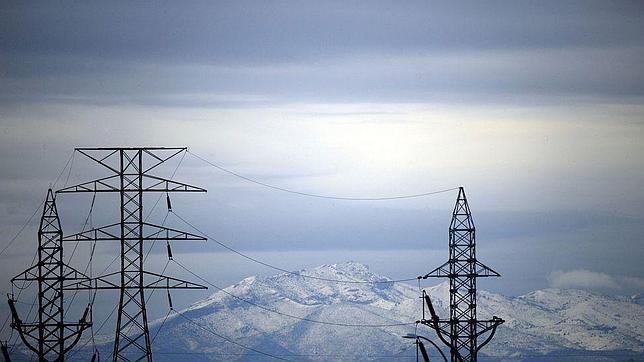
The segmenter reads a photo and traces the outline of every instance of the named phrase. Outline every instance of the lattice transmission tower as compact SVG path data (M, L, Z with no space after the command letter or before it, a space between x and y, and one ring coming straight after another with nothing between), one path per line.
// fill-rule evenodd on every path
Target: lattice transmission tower
M477 352L492 339L497 327L505 321L495 316L489 320L477 320L477 277L499 277L500 274L478 261L476 256L475 228L464 190L460 187L449 230L449 260L439 267L418 278L443 277L449 278L449 289L450 299L449 304L450 316L449 320L441 320L436 314L429 296L423 290L423 316L422 323L431 327L435 330L440 340L449 347L452 361L477 361ZM478 337L488 332L488 336L482 343L478 344ZM425 304L429 309L431 319L425 319Z
M144 242L159 240L171 241L184 240L207 240L201 236L146 222L144 218L144 193L196 192L206 192L205 189L152 175L150 171L187 149L185 148L142 147L140 148L76 148L77 151L110 171L112 175L58 190L57 193L117 193L120 197L120 222L64 237L64 241L120 241L120 271L95 278L91 283L80 282L75 285L75 289L115 289L120 291L113 354L113 361L152 361L152 353L145 300L145 289L208 289L202 285L151 272L144 269Z
M38 289L37 299L38 303L37 320L32 322L24 322L19 315L13 293L10 293L8 302L12 315L11 327L18 331L20 337L26 346L37 354L39 361L63 361L65 353L71 349L79 340L83 331L91 326L90 306L87 306L82 316L78 322L64 322L64 291L71 285L78 283L87 283L91 280L82 273L64 263L63 259L62 230L54 196L50 188L45 201L38 234L38 256L37 263L15 277L11 279L12 287L23 288L25 283L37 281ZM3 347L4 358L8 358L8 352ZM16 284L21 282L23 286Z

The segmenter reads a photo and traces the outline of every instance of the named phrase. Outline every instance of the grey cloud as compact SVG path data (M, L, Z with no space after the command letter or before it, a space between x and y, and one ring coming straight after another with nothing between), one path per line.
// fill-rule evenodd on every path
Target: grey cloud
M603 272L599 272L583 269L574 269L576 270L564 271L559 270L551 273L549 277L550 285L556 288L582 289L594 291L607 292L612 292L641 293L644 288L644 279L635 277L615 276Z
M574 270L565 272L561 271L554 271L549 277L551 285L556 288L589 289L605 289L614 290L621 289L615 278L605 273L600 273L582 269L580 270Z
M67 53L84 54L99 58L176 60L208 63L224 59L254 63L274 60L313 59L354 50L385 49L401 51L420 48L505 48L624 45L641 43L642 7L640 2L554 1L547 4L509 1L486 2L416 1L403 3L394 1L296 1L274 2L252 1L219 2L163 2L130 4L125 2L93 3L55 3L43 2L35 6L18 3L8 3L4 5L1 45L4 49L30 53L52 54Z
M91 75L81 71L77 74L55 73L45 76L36 74L26 77L8 76L0 89L0 99L6 103L36 101L90 104L127 104L193 107L258 107L287 102L417 102L448 101L481 103L491 101L496 103L557 102L583 99L587 97L639 102L644 95L644 68L640 60L644 55L644 47L637 48L585 49L520 49L509 51L446 52L439 54L428 53L412 56L381 53L366 53L311 63L288 63L276 65L160 65L140 63L118 64L109 63L104 69L100 67ZM83 59L68 58L67 68L82 67ZM35 57L37 63L47 63L49 58Z
M401 2L388 1L342 2L305 2L223 1L182 3L41 3L35 4L5 3L0 14L0 48L2 67L0 101L6 105L35 101L90 104L121 104L226 107L255 107L277 102L442 101L515 103L529 99L567 96L642 97L643 10L640 2L557 1L548 4L524 2Z

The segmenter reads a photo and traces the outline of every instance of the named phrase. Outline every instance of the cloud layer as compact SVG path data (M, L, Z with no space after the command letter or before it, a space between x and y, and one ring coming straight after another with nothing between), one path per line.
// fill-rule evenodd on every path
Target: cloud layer
M567 271L555 271L550 274L549 281L551 286L556 288L571 289L581 289L604 292L631 292L640 293L644 291L644 279L632 277L617 277L601 272L597 272L584 269L578 269Z
M281 2L239 1L182 3L126 4L41 3L38 7L8 2L1 7L0 37L1 63L0 101L9 104L39 101L75 103L206 106L231 106L284 103L359 102L556 103L601 98L639 103L644 95L644 67L640 61L644 55L642 3L633 2L558 1L534 4L524 2L456 3L445 1L364 1L348 2L285 1Z

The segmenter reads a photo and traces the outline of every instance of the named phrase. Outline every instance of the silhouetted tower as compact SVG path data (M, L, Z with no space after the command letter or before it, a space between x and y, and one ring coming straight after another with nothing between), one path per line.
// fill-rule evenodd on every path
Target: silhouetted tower
M81 192L98 193L111 192L120 194L120 222L66 237L64 241L100 241L107 240L120 241L121 271L96 278L93 285L79 283L76 289L116 289L120 290L113 355L113 361L127 361L152 360L152 354L144 292L145 289L206 289L205 286L154 273L144 270L144 241L163 240L206 240L204 237L154 224L144 222L144 194L150 192L162 193L177 192L207 192L201 188L151 175L150 171L187 149L183 148L144 147L146 148L76 148L77 151L109 170L113 175L61 189L56 193L74 193Z
M450 313L450 320L440 320L434 310L428 295L423 290L423 301L429 308L432 320L425 320L423 307L423 318L421 322L435 329L438 336L450 349L452 361L476 361L478 351L491 340L498 326L505 321L495 316L490 320L477 321L476 281L478 277L484 277L501 276L497 272L478 261L476 257L475 228L464 190L460 187L449 230L449 260L445 263L422 277L424 279L432 277L445 277L449 278L450 303L449 307ZM488 338L482 344L477 344L478 337L490 330Z
M69 283L73 284L79 282L89 282L89 278L73 268L64 264L62 240L63 236L54 196L49 188L42 215L38 235L38 263L10 280L12 284L17 287L16 283L36 281L38 285L38 308L37 321L31 322L23 322L19 316L12 293L8 301L12 315L12 327L17 330L24 344L38 355L39 361L63 361L65 353L71 349L79 340L83 331L92 324L87 319L90 309L90 304L86 308L82 317L77 323L64 322L64 291Z

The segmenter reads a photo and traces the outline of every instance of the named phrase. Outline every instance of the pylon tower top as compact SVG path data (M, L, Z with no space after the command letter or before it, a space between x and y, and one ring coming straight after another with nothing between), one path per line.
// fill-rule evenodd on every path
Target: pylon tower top
M12 315L11 327L17 330L24 344L31 350L37 354L39 361L63 361L65 353L77 343L83 331L92 325L88 317L91 305L87 306L81 319L77 322L64 322L64 292L69 284L87 283L90 279L82 273L64 263L63 256L63 234L53 192L49 188L44 205L38 233L38 259L37 263L18 275L11 279L11 283L36 281L38 286L38 312L36 321L23 321L20 317L16 307L14 298L11 294L8 301Z
M442 321L435 313L428 296L424 295L424 302L429 308L433 318L429 320L424 319L420 322L434 328L438 336L450 349L452 361L476 361L478 351L490 341L496 330L504 321L496 316L489 320L478 321L477 316L477 278L484 277L500 276L500 274L478 261L476 257L476 232L473 220L464 189L460 186L449 229L449 258L447 262L423 276L419 277L424 279L432 277L445 277L449 279L450 289L450 318ZM477 338L490 331L486 340L479 344Z
M110 171L111 175L58 190L57 193L88 193L110 192L118 194L120 199L120 222L68 236L64 241L107 240L119 241L121 248L120 253L121 267L119 272L104 275L95 279L93 285L79 283L76 287L80 289L116 289L120 291L113 355L113 361L152 361L152 352L145 298L145 289L206 289L205 286L151 272L144 269L144 242L158 240L175 241L198 240L207 240L201 236L149 223L144 221L144 194L150 192L159 192L168 194L172 192L206 192L206 189L152 175L151 171L168 160L187 150L187 148L149 147L100 147L96 148L76 148L77 151Z

